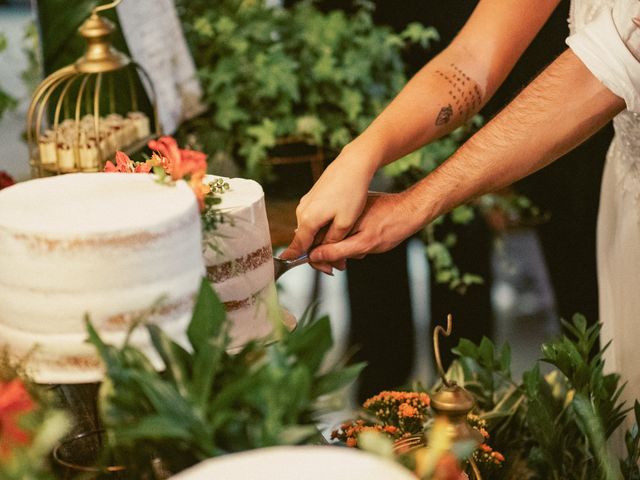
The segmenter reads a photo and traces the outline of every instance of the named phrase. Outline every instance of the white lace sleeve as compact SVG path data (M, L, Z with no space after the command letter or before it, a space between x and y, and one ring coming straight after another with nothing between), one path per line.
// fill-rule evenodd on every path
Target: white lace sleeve
M567 39L567 44L593 74L611 91L625 100L628 110L640 113L640 1L636 0L616 0L613 9L605 9L591 22Z

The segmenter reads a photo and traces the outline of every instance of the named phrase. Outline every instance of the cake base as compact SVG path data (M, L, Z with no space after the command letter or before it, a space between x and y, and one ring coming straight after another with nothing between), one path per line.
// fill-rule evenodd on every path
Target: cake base
M41 384L83 384L100 382L104 375L104 367L93 345L87 343L87 333L62 335L37 335L13 329L0 323L0 338L11 346L10 354L17 360L35 382ZM144 353L158 371L164 369L164 364L153 348L146 329L138 327L132 334L130 342ZM168 336L185 348L189 346L185 333L191 318L190 313L173 320L170 326L160 326ZM126 333L122 332L101 333L102 340L111 345L122 345L125 339ZM297 319L288 310L281 308L283 325L292 332L297 326ZM228 353L235 353L241 350L251 339L234 343L228 349Z

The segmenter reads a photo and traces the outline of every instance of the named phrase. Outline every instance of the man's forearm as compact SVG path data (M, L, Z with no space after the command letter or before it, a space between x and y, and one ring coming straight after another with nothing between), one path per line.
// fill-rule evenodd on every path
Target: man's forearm
M625 107L623 100L613 94L595 78L569 49L553 63L535 80L505 109L475 135L438 169L406 193L406 201L413 206L426 223L459 204L479 195L502 188L548 164L583 141L598 130Z

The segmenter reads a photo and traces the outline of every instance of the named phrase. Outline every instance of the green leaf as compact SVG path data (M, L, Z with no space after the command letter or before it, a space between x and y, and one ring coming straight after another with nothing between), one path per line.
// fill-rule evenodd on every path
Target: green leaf
M505 344L500 352L500 367L503 372L511 372L511 349L509 344Z
M207 279L203 278L201 282L200 288L193 312L191 321L187 329L187 335L190 342L196 352L204 346L209 344L209 340L218 335L226 318L226 312L224 306L220 301Z
M362 93L358 90L354 89L343 89L342 94L340 101L340 105L350 121L354 121L361 114L363 106L363 97Z
M276 146L276 133L277 125L272 120L264 118L261 124L250 126L246 129L248 134L256 139L258 145L269 148Z
M191 436L191 432L186 427L180 418L174 418L163 415L149 415L141 419L132 425L128 426L119 426L115 431L118 441L125 445L132 445L139 441L160 440L166 441L167 439L180 440L189 440Z
M599 418L588 399L581 394L576 394L573 400L572 405L575 413L578 425L590 442L590 450L598 462L604 480L617 480L622 478L619 466L617 462L607 447L604 431Z
M465 225L471 222L475 217L474 209L468 205L461 205L452 210L451 215L452 220L454 223L461 224Z
M88 339L96 348L107 370L111 372L120 368L120 362L117 354L117 350L113 347L104 343L93 326L88 315L85 315L85 323L88 333Z
M391 163L386 165L383 169L384 174L391 177L396 177L406 172L412 168L415 168L420 166L422 162L422 153L418 150L408 154L401 158Z
M476 359L478 354L478 349L474 343L466 338L462 338L456 347L452 349L452 352L459 356L464 356Z
M147 326L154 347L161 357L168 373L174 384L182 396L187 396L188 392L191 360L189 353L176 343L171 340L157 325L151 324Z
M317 397L334 392L350 384L357 379L362 370L366 367L366 363L359 363L347 367L335 370L319 376L314 381L312 392L312 397Z
M484 366L491 367L494 363L494 346L492 342L488 338L483 336L478 349L479 357L482 362Z
M418 22L410 22L401 34L401 37L414 43L418 43L424 48L429 48L431 41L438 41L440 38L438 32L432 27L426 27Z
M305 326L298 326L285 341L285 347L287 352L291 355L296 355L301 363L307 366L312 373L318 370L326 352L330 349L333 344L329 318L325 316Z
M461 278L462 283L467 286L476 285L480 285L484 284L484 280L481 276L469 273L464 273Z
M393 443L389 438L380 432L370 431L363 431L357 438L359 447L366 451L373 453L380 457L390 459L394 458Z

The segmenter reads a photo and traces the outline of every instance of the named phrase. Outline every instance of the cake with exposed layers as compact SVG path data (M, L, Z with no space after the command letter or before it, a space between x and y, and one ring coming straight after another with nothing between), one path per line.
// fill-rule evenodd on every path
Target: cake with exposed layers
M21 183L0 191L0 343L8 344L10 355L26 359L26 368L38 383L81 383L97 381L102 377L102 368L93 346L86 343L85 314L108 343L121 344L132 322L144 317L146 322L154 322L176 340L183 338L204 269L201 246L200 216L195 198L187 183L180 181L171 187L158 184L151 175L88 173L44 178ZM149 346L146 329L138 328L133 332L132 343L142 347ZM159 359L150 358L160 366Z
M262 187L254 181L206 176L203 182L214 185L224 183L225 189L217 194L221 201L212 207L215 214L215 228L201 228L201 218L193 192L183 180L168 185L159 183L152 174L84 173L45 178L21 183L0 192L0 346L6 343L12 356L27 359L25 365L35 380L41 383L82 383L100 381L103 370L93 346L86 343L85 314L107 343L122 344L131 325L140 319L158 324L168 335L188 348L185 334L200 281L205 274L224 305L231 327L231 348L238 348L252 339L269 336L275 322L283 321L275 287L270 236ZM160 358L155 358L145 328L136 328L131 338L133 344L142 348L159 369L163 366Z
M280 314L275 286L271 241L262 187L255 181L239 178L223 178L227 187L220 195L221 202L215 207L221 218L214 229L203 233L203 246L207 277L224 305L231 325L231 348L242 345L251 339L268 335L272 331L273 323ZM221 177L205 176L205 183L215 182Z

